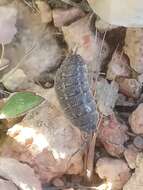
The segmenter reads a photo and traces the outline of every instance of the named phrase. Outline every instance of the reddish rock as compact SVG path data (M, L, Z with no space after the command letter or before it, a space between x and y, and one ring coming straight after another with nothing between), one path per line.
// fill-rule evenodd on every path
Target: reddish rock
M128 181L123 188L123 190L142 190L143 188L143 155L141 152L137 157L136 162L136 166L135 171L132 175L130 179Z
M69 47L69 49L73 50L77 49L77 53L81 55L90 68L90 73L96 71L96 72L100 70L100 67L103 62L107 57L109 53L109 47L105 41L105 39L103 43L103 41L99 36L99 35L96 36L91 32L89 23L90 19L89 16L87 16L65 27L62 27L63 33L66 41Z
M129 123L133 132L136 134L143 134L143 103L139 105L134 112L133 112L129 118Z
M52 20L52 11L49 5L44 1L37 0L35 1L40 12L41 20L42 23L50 23Z
M119 122L115 116L116 115L113 115L107 118L104 118L99 129L99 139L104 146L106 150L110 155L118 157L123 153L125 149L124 144L128 139L128 137L125 133L127 130L127 126L124 125Z
M5 180L1 179L0 180L0 190L18 190L16 186L10 181Z
M101 179L105 179L112 184L112 189L116 190L120 190L128 180L129 179L131 174L130 175L130 170L128 166L125 161L119 159L115 159L107 157L103 157L98 160L96 164L96 171L99 176Z
M121 78L120 77L117 81L119 85L119 91L125 95L129 97L137 99L141 94L142 87L140 82L139 82L135 79Z
M127 162L130 168L133 169L136 167L136 159L139 152L137 148L133 145L129 145L127 149L125 150L124 155Z
M137 72L139 73L143 73L143 55L142 57L143 53L143 29L141 28L128 28L126 32L125 43L124 52L125 50L125 52L128 56L130 60L130 64L133 69Z
M38 190L42 190L41 184L38 178L34 172L32 168L31 168L26 164L21 163L16 160L11 158L1 157L0 158L0 175L1 177L10 181L14 183L18 187L22 190L29 189Z
M79 129L73 127L65 117L56 99L55 94L52 93L48 99L52 103L46 102L37 108L27 114L23 121L9 129L7 133L9 136L0 148L1 155L16 158L16 159L28 164L32 167L40 178L43 183L48 182L65 174L81 174L83 167L83 152L81 151L75 154L76 151L80 149L83 142Z
M124 54L122 53L116 52L115 50L115 52L112 56L112 58L108 65L107 75L107 79L112 80L113 80L117 77L119 76L124 77L129 77L131 74L131 70L129 66L128 61Z
M73 7L71 8L66 10L64 9L54 9L53 11L53 15L54 25L57 27L61 27L65 25L70 24L72 22L73 22L82 17L86 15L85 14L82 10L78 8Z

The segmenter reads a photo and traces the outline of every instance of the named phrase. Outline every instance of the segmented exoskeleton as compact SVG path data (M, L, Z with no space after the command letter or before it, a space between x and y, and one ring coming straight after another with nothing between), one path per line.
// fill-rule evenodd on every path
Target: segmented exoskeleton
M85 63L81 56L76 54L72 54L65 58L65 59L58 70L56 74L55 83L55 89L58 99L63 110L68 119L70 120L73 125L79 128L83 131L87 132L91 132L96 129L97 121L97 117L96 104L94 98L90 89L90 86L88 82L88 77Z

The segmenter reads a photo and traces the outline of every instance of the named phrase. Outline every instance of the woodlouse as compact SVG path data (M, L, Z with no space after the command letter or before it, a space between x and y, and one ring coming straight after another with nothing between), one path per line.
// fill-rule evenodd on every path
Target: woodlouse
M65 114L72 124L77 127L86 132L91 132L96 129L97 121L97 117L98 119L96 108L96 104L89 86L87 73L86 68L84 61L80 55L75 54L71 54L66 58L65 59L58 70L56 74L55 83L55 90L60 104Z

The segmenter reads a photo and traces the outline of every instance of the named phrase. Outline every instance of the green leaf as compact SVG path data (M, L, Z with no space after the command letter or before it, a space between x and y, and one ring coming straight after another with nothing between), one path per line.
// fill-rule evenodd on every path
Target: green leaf
M40 96L33 94L35 93L29 92L17 92L8 99L8 100L5 104L0 111L0 119L13 118L18 117L23 115L28 111L32 109L40 104L44 101L44 98Z

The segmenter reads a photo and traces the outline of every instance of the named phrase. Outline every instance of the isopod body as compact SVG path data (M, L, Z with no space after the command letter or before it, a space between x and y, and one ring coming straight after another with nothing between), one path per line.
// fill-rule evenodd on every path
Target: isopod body
M72 54L65 59L58 70L56 74L55 83L55 90L60 104L66 116L71 122L73 125L79 128L83 131L90 132L94 130L95 130L97 122L97 114L95 101L92 94L88 81L88 78L86 68L84 61L81 56L76 54Z

